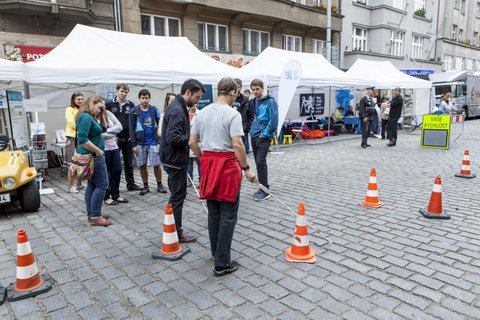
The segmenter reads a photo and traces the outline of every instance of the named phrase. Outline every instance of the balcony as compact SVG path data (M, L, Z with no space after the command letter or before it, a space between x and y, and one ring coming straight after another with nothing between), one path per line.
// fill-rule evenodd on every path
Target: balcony
M57 15L64 19L79 21L93 21L96 17L92 11L93 1L85 0L59 0L55 1L49 0L0 0L0 12L24 15Z

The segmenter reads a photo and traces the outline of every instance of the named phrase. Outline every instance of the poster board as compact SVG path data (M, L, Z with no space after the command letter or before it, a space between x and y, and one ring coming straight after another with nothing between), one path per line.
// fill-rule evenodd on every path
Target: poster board
M323 115L325 110L325 93L310 93L308 94L300 94L300 116Z
M22 94L20 91L13 91L7 90L6 92L8 108L10 127L10 132L11 136L10 138L14 139L14 148L19 148L27 146L29 143L28 122L26 113L23 107Z
M450 115L433 115L423 115L422 121L421 140L421 147L428 148L449 149L451 129L451 119Z
M197 105L197 109L200 110L206 106L212 103L213 103L213 88L211 84L205 84L204 86L206 91L205 92L202 96Z

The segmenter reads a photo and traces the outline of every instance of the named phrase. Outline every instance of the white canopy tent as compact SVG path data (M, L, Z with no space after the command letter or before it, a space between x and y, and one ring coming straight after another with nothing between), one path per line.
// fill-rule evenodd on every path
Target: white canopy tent
M460 71L456 70L454 71L450 71L434 73L429 75L429 79L434 83L443 82L453 82L463 80L467 78L467 71Z
M389 61L374 61L359 59L358 58L346 73L348 77L362 79L365 81L370 82L375 88L382 89L392 89L398 87L412 89L427 89L431 87L431 82L426 80L419 79L408 75L402 72Z
M252 80L252 77L260 78L270 85L275 85L279 83L282 71L287 63L293 60L299 61L303 73L298 86L324 86L347 87L373 85L369 81L365 81L360 78L348 76L348 75L331 64L320 54L297 52L289 51L271 47L268 47L253 60L248 64L240 69L239 78Z
M194 78L207 83L214 83L223 77L236 75L237 69L215 60L201 52L186 37L166 37L125 33L90 27L78 24L66 38L52 51L36 61L26 64L27 76L27 81L33 83L116 83L120 82L131 83L169 83L182 83L189 78Z
M24 64L23 62L15 61L11 61L4 59L0 59L0 80L5 81L23 81L25 78L24 68Z

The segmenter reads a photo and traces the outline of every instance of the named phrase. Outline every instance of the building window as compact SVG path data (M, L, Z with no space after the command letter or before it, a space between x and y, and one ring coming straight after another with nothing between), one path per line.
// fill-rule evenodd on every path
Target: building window
M303 5L307 4L306 3L306 0L294 0L292 1Z
M403 56L404 54L404 32L392 31L391 34L391 40L390 38L391 44L391 54L397 56Z
M313 42L313 53L317 54L321 54L323 55L326 48L326 41L314 39Z
M480 60L476 60L475 63L475 71L480 71Z
M353 0L353 3L357 3L365 5L368 5L368 0Z
M455 9L459 9L460 0L454 0L454 7Z
M209 23L199 22L198 25L198 44L200 49L207 50L224 52L228 52L228 27L224 25L213 24Z
M355 51L367 51L367 40L368 30L361 28L355 27L353 28L352 45L352 50Z
M426 8L425 4L425 0L415 0L415 11L419 10L424 9Z
M476 2L476 8L475 13L476 11L476 17L479 18L480 18L480 2Z
M480 45L479 33L478 32L474 32L473 35L473 42L472 44L477 46Z
M416 36L413 36L412 39L412 58L417 59L423 59L423 44L424 38Z
M288 35L284 35L282 36L283 40L283 48L284 50L300 52L302 51L302 38L300 37Z
M466 70L470 72L473 72L474 71L473 67L474 69L473 60L471 59L466 59Z
M454 69L457 70L463 70L463 59L460 57L455 57L455 62Z
M458 39L456 40L463 40L463 29L459 29L458 35Z
M401 10L405 10L405 0L393 0L393 7Z
M451 55L446 54L445 56L444 54L444 69L445 71L449 71L454 69L453 63L454 59L455 58Z
M257 55L262 52L265 48L269 46L269 33L267 32L255 30L243 29L243 49L245 54L250 54Z
M462 15L465 15L465 0L461 0L461 4L460 11Z
M162 16L145 14L141 14L141 22L142 34L150 35L165 36L169 36L173 37L176 36L180 36L180 20L177 18Z
M458 26L454 24L452 28L452 38L453 40L457 40L457 36Z

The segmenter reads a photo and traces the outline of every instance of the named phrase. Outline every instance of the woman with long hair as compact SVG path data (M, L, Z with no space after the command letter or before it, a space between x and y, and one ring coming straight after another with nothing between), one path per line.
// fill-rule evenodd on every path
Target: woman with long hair
M88 181L87 188L85 192L85 198L88 220L92 226L108 226L113 223L106 215L102 215L101 210L106 190L108 186L108 176L104 152L105 143L102 134L107 131L108 121L106 115L104 102L101 98L93 96L87 99L84 104L79 110L77 116L77 145L76 153L80 155L90 155L93 157L94 167L93 174Z
M75 150L76 128L76 116L80 108L84 102L84 98L82 93L78 92L74 92L71 97L71 101L65 112L66 126L65 133L66 137L65 150L65 157L64 161L70 165L71 161L73 155ZM67 177L67 183L68 189L66 190L70 193L79 193L78 189L85 189L85 188L80 179L77 179L76 187L73 186L74 180L71 174L70 170L68 170Z
M440 109L446 114L451 113L453 113L457 111L457 109L454 102L453 101L453 96L451 92L447 92L441 99L440 105Z

